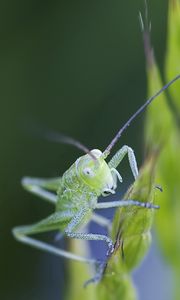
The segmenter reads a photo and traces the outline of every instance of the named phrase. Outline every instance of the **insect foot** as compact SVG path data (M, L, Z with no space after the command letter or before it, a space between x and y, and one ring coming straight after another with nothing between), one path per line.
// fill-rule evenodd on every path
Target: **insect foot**
M104 271L106 267L106 261L99 261L99 259L96 263L96 275L92 278L86 281L83 286L84 286L85 289L89 284L94 284L99 283L102 278Z
M106 252L107 257L111 255L114 251L114 245L112 241L110 239L110 242L108 244L108 249L107 254Z

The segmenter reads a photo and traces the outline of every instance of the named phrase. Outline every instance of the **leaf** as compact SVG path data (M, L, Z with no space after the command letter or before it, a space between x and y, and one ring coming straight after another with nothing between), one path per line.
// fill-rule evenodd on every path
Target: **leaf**
M180 209L180 203L179 199L180 191L180 158L180 134L178 120L180 113L180 83L178 80L171 88L149 107L147 115L145 133L146 147L149 153L153 152L156 148L160 149L160 153L157 164L156 181L162 185L164 191L160 196L161 209L156 219L156 228L158 240L162 253L172 268L174 279L175 299L180 299L180 290L178 281L180 277L180 219L179 215ZM169 3L168 34L167 42L168 41L166 57L166 75L168 79L171 79L180 72L179 56L180 46L180 1L172 0ZM162 81L154 58L150 66L147 58L148 95L152 95L163 86Z
M151 238L150 230L152 226L153 218L155 213L154 209L148 209L132 206L117 209L113 222L112 229L112 237L116 244L115 251L108 261L102 280L97 287L98 299L113 299L132 300L137 299L136 291L132 282L130 272L141 263L150 246ZM154 169L156 161L157 153L148 159L142 169L139 176L132 186L125 195L124 199L132 199L144 202L154 203L154 196L155 192L154 181Z
M180 1L178 0L169 0L168 20L167 37L167 47L164 73L167 80L168 81L176 75L180 73L180 65L179 61L180 49ZM169 92L172 98L173 103L180 117L180 103L179 99L180 91L180 84L177 84L175 88L172 86L169 90Z

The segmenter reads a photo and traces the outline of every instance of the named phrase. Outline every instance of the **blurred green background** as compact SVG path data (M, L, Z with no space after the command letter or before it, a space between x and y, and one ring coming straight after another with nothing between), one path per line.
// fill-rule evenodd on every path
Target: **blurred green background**
M12 226L31 223L48 215L52 210L51 206L24 191L20 184L21 178L25 175L44 177L60 175L70 166L81 153L77 150L66 145L58 145L33 136L27 129L35 124L41 124L48 128L67 134L78 139L90 148L98 148L103 150L108 144L118 129L127 119L144 101L146 97L146 86L145 63L142 39L138 18L138 12L145 10L143 1L118 0L88 1L33 1L9 0L0 2L0 34L1 38L0 55L0 99L1 145L0 168L1 172L0 223L0 298L4 300L18 299L35 300L60 299L63 290L64 278L64 266L63 261L23 245L14 240L11 233ZM162 68L165 50L166 34L167 0L150 0L149 5L149 12L152 24L152 39L158 63ZM139 164L143 161L142 144L143 115L136 120L123 137L117 147L128 144L135 150ZM121 172L124 178L128 177L130 173L127 169L128 164L123 162Z

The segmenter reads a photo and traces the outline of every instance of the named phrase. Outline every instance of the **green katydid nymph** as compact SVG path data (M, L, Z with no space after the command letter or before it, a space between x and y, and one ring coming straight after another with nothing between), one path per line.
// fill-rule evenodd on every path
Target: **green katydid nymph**
M65 173L60 178L44 179L26 177L22 179L22 184L27 190L45 200L49 201L55 205L55 212L49 216L35 224L15 227L13 230L13 234L16 239L21 242L50 253L67 258L96 265L97 261L92 258L86 258L70 252L62 250L55 246L33 238L31 235L54 230L59 230L61 234L71 238L87 240L104 241L107 245L107 257L114 251L114 244L110 237L101 234L87 233L81 232L80 228L92 220L103 226L110 227L110 221L94 212L94 210L116 207L133 206L139 206L139 209L156 209L160 207L147 202L139 202L138 199L120 200L115 201L98 203L99 196L107 196L115 193L118 181L122 183L122 179L117 169L120 163L127 153L129 162L135 180L138 175L138 170L135 156L133 150L127 146L123 146L113 157L107 164L106 160L115 144L119 139L121 135L135 118L159 95L173 83L180 78L180 75L178 75L141 106L130 118L118 132L104 152L97 149L91 151L80 143L69 137L55 136L55 139L59 139L63 142L75 145L86 153L77 159ZM101 278L96 275L95 279Z

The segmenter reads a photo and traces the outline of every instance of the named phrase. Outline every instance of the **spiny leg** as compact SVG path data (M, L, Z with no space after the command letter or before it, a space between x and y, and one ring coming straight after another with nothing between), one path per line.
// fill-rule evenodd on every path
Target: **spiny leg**
M134 200L128 199L130 200L122 200L118 201L106 202L97 203L95 209L101 209L117 207L135 206L138 206L143 208L154 209L159 209L159 206L157 205L155 205L149 202L142 202Z
M128 158L129 162L134 178L136 179L138 175L138 169L136 159L134 153L134 152L131 148L126 145L124 145L112 158L109 162L108 165L111 169L115 168L115 170L120 163L126 154L128 154Z
M12 232L13 232L14 237L19 241L23 243L47 252L60 256L70 259L76 260L81 262L97 264L97 261L93 259L90 259L82 257L64 250L62 250L56 247L28 236L26 235L28 235L45 232L59 229L66 224L72 219L72 213L68 211L66 212L57 212L53 214L39 222L31 225L15 227Z
M55 204L57 199L57 196L54 194L48 191L48 190L53 191L57 191L60 183L61 178L46 179L34 178L28 177L24 177L22 180L22 184L25 189L34 194L47 201Z
M104 241L107 243L108 247L107 256L108 256L112 253L114 249L114 245L112 240L108 237L104 235L98 234L81 233L75 232L74 231L79 224L80 223L81 223L83 219L89 212L87 209L81 209L71 221L68 225L65 231L68 237L80 239L85 240L89 240ZM84 286L86 286L91 283L95 283L100 281L102 277L106 265L106 261L97 261L96 265L97 269L97 272L95 276L86 282ZM106 222L108 221L106 219L102 217L101 221L102 223L102 220ZM97 220L97 214L96 216L96 222Z
M111 239L108 237L104 235L99 234L83 233L74 232L78 226L78 225L82 223L84 218L86 218L86 215L88 215L90 211L87 209L81 209L70 222L65 230L65 232L68 237L85 240L89 240L104 241L106 242L108 246L108 250L107 255L108 255L113 252L114 248L114 245Z
M119 181L120 182L122 183L123 182L122 177L118 171L114 168L110 168L114 183L114 189L116 189L117 185L117 178Z

